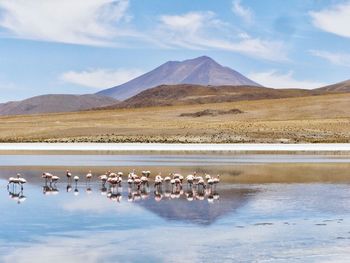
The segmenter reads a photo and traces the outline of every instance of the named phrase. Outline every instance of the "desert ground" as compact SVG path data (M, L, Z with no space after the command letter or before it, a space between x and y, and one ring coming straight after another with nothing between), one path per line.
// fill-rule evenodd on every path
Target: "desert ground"
M350 142L350 93L344 94L323 95L294 98L207 104L122 109L87 111L68 113L0 117L0 142L146 142L189 143L233 143L237 142L256 143L285 143ZM209 112L209 115L202 115L201 112Z

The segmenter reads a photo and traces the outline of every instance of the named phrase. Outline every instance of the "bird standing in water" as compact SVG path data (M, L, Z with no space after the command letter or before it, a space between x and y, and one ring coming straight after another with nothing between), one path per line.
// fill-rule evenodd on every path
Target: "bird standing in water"
M66 176L68 180L69 183L71 180L72 175L70 171L68 169L66 172Z

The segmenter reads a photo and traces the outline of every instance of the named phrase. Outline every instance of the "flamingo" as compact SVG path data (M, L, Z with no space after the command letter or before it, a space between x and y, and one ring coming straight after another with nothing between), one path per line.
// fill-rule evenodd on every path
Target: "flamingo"
M148 183L148 179L147 176L143 175L143 177L142 175L140 179L143 184L144 184Z
M109 172L108 177L113 178L117 177L117 174L112 172Z
M190 174L186 176L186 180L188 185L192 186L194 179L194 175L192 174Z
M196 182L196 185L199 186L197 187L202 186L203 189L207 188L206 187L204 179L200 176L196 176L195 178Z
M86 178L89 182L91 180L93 176L91 172L91 170L86 174Z
M179 184L181 187L181 179L177 178L174 179L176 185L178 186Z
M120 187L122 182L123 181L122 177L123 173L122 172L118 172L117 182L119 185Z
M127 181L130 186L134 181L130 175L129 173L129 177Z
M133 172L131 174L132 179L135 179L133 180L138 179L139 179L139 176Z
M179 179L181 182L182 183L184 177L180 174L178 173L171 173L170 175L174 176L173 177L173 179Z
M69 182L71 180L72 174L69 170L66 170L66 176Z
M209 174L205 174L205 178L207 181L212 178L211 177Z
M17 176L19 183L23 189L23 184L27 183L26 178L25 180L22 176L21 178L21 174L18 173Z
M160 172L155 178L155 182L154 186L156 187L161 186L162 182L163 182L163 178L161 177Z
M220 175L217 175L216 178L213 178L213 183L215 187L216 187L216 186L220 181Z
M137 186L139 190L142 182L141 179L137 178L134 179L134 184L137 185Z
M47 183L47 181L52 179L53 175L51 173L45 172L42 174L42 178L44 178L46 183Z
M207 184L210 186L212 186L213 185L215 180L213 179L216 179L211 177L207 180Z
M22 175L20 174L18 172L16 177L10 177L8 180L8 187L10 184L17 185L17 184L20 185L22 190L23 190L23 183L24 185L27 181L24 178L20 177Z
M54 184L58 181L59 181L60 177L53 175L52 175L51 179L51 183L55 183Z
M75 175L73 178L76 184L77 184L79 180L79 176Z
M107 182L112 186L114 186L118 184L119 182L119 178L117 177L111 177L107 179Z
M101 175L100 174L99 178L102 182L102 184L105 184L107 182L108 176L105 174Z
M168 183L171 182L171 177L170 176L166 176L164 179L164 182Z

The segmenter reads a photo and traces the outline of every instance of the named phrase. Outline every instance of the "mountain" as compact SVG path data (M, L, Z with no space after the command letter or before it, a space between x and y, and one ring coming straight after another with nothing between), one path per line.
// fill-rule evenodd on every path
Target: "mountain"
M92 108L107 106L109 105L118 103L118 101L112 98L103 96L95 95L66 95L56 94L54 95L46 95L38 96L27 99L20 101L14 101L0 104L0 115L13 115L32 114L43 113L64 112L68 112L84 110Z
M345 81L331 85L327 86L317 89L315 90L326 92L350 92L350 80L347 80Z
M261 86L241 74L227 67L222 66L209 57L203 56L198 58L182 61L169 61L153 70L121 85L98 92L97 94L112 97L121 100L127 99L145 90L161 85L166 84L168 85L181 84L216 85L214 86L231 85L238 86L242 85L251 86Z
M182 84L178 85L162 85L154 88L148 89L126 100L115 105L112 105L105 107L110 109L115 108L126 108L158 106L184 105L189 104L197 104L212 103L229 102L247 100L276 99L281 98L296 97L300 97L313 95L317 95L321 92L316 92L308 90L296 89L276 89L252 86L206 86L186 84Z

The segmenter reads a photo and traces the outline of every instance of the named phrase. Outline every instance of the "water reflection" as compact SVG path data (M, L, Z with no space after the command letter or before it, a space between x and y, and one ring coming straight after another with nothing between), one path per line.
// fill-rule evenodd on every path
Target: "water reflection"
M350 216L349 165L330 166L324 165L319 167L304 165L271 165L257 166L252 165L243 167L188 167L163 167L158 170L167 176L172 170L186 175L195 171L205 177L205 173L222 174L218 186L187 184L185 177L181 185L169 182L155 185L155 176L151 176L145 184L129 184L125 175L122 183L101 182L99 175L111 169L104 167L99 170L88 167L71 167L72 179L68 182L65 172L68 167L40 167L0 168L0 204L2 213L0 219L0 262L52 262L164 262L260 262L264 261L293 262L300 260L314 262L338 261L349 258L350 238L349 230ZM19 185L6 188L8 178L16 174L17 170L29 181L22 189ZM53 184L41 178L42 171L47 169L62 179ZM86 176L89 169L95 172L90 181ZM120 167L126 176L131 167ZM80 176L77 182L73 181L74 176Z
M104 184L99 188L97 183L93 184L88 182L84 187L76 183L73 188L71 184L68 183L65 188L67 193L73 192L75 196L79 195L81 187L86 190L84 191L89 195L93 193L94 185L96 187L95 191L99 191L102 196L106 196L109 200L120 202L124 196L123 187L127 189L126 195L129 202L136 202L142 200L147 200L151 197L157 202L161 201L177 199L181 198L190 202L198 200L199 201L207 200L210 204L219 200L220 196L215 187L204 188L192 186L187 186L185 190L181 187L173 187L165 186L164 191L162 187L155 187L152 191L150 186L146 184L141 185L140 187L128 185L108 186ZM60 193L59 184L45 183L42 187L42 192L44 196L53 195L57 195ZM18 188L14 187L14 192Z
M9 197L13 200L19 204L23 203L27 198L26 197L23 192L23 188L12 187L8 187L7 189L8 191Z
M57 188L56 184L54 185L48 184L50 185L44 184L46 185L42 186L42 191L44 195L57 195L59 193L59 189Z

